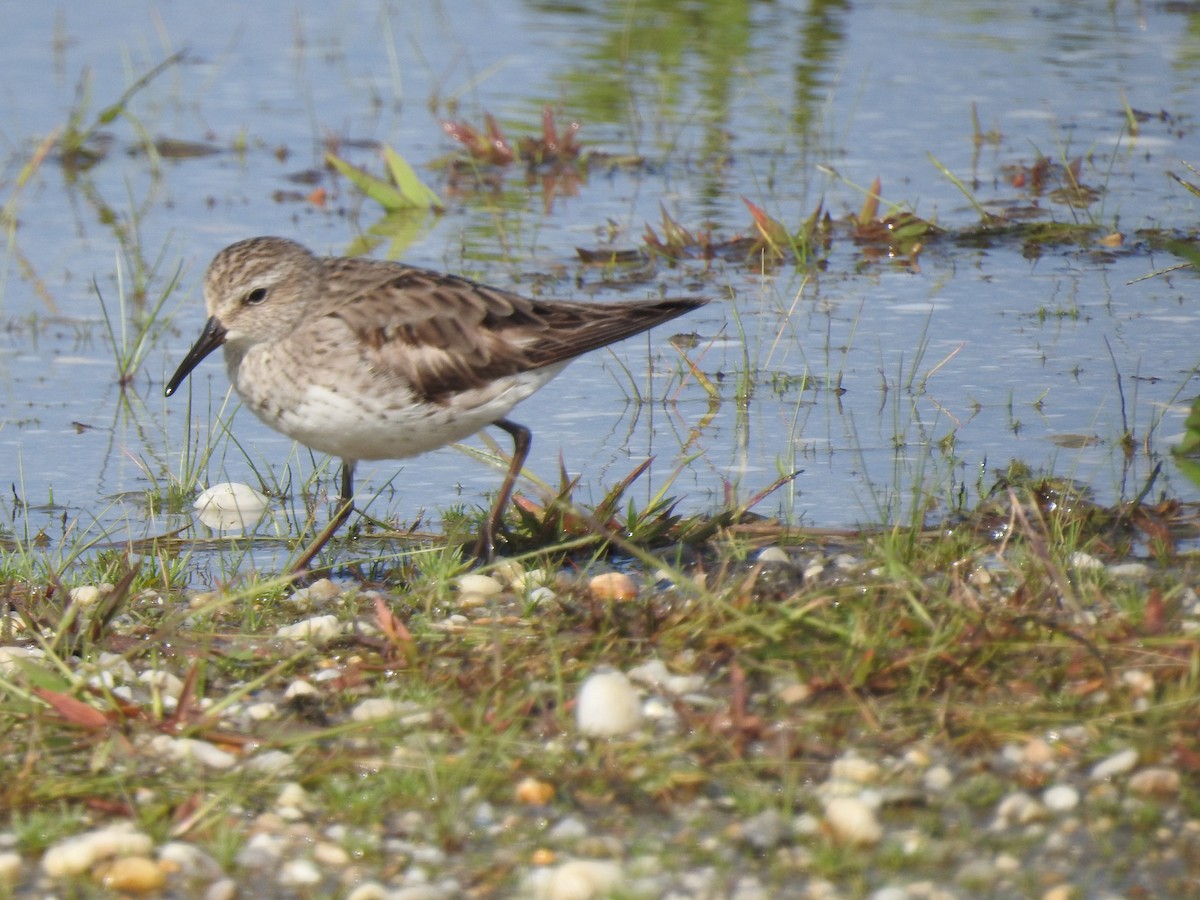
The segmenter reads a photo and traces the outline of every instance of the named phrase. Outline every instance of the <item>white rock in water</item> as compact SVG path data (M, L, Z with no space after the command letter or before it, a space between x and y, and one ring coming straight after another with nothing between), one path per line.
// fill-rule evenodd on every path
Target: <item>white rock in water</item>
M194 504L202 523L216 530L244 530L256 524L269 504L269 498L248 485L240 483L221 483L211 487L200 494Z
M640 700L630 681L623 673L614 671L592 673L581 685L576 703L576 719L579 730L586 735L606 737L628 734L637 729L642 720Z
M832 835L841 842L855 846L869 846L877 843L883 838L883 828L871 806L856 797L837 797L828 802L825 809L825 823Z

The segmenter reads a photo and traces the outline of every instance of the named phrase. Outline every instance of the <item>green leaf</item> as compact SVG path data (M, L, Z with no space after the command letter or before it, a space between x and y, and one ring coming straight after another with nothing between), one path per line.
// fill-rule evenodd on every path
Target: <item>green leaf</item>
M435 192L422 182L408 163L390 147L384 146L384 152L386 164L394 182L401 193L410 200L412 206L440 211L444 208Z

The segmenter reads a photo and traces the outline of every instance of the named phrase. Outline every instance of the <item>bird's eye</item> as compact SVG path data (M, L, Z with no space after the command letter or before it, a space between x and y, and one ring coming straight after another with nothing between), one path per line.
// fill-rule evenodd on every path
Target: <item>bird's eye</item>
M244 304L249 305L256 305L264 301L267 296L267 292L266 288L258 287L248 292L243 299Z

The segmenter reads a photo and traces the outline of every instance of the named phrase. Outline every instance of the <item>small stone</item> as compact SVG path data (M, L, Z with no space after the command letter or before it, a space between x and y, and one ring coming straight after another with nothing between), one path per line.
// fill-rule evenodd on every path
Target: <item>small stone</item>
M527 805L540 806L548 803L555 797L555 787L551 784L532 777L527 777L518 782L515 788L515 794L518 802Z
M1132 770L1138 762L1138 752L1134 749L1130 748L1119 752L1098 763L1091 769L1090 776L1094 781L1103 781Z
M589 580L588 589L591 596L595 599L601 601L631 601L637 597L637 586L629 576L619 572L607 572L596 575Z
M350 854L342 847L336 844L325 841L319 841L313 847L313 861L323 866L341 868L347 866L351 861Z
M282 626L276 630L276 636L283 639L309 643L319 646L340 635L342 629L335 615L323 615L309 618L290 625Z
M531 893L538 900L591 900L609 895L620 887L623 877L622 867L614 861L586 860L570 860L551 868L541 868L532 873L530 880L532 889Z
M280 883L286 885L300 887L318 884L322 878L320 870L312 861L305 859L294 859L285 862L279 869L278 878Z
M1069 564L1074 568L1080 571L1084 571L1104 569L1104 563L1096 557L1081 551L1076 551L1069 557Z
M358 722L365 722L389 719L400 719L416 711L425 712L418 705L405 701L400 701L389 698L369 698L362 701L352 710L351 715L352 720Z
M882 839L883 829L877 818L875 811L867 804L855 797L836 797L828 802L825 808L825 824L830 834L838 841L853 846L868 846L876 844Z
M150 837L125 827L113 826L73 837L52 846L43 855L41 863L43 871L52 878L65 878L79 875L87 871L98 861L119 856L146 856L153 847Z
M218 881L212 883L203 895L204 900L235 900L238 895L238 888L237 884L233 879L227 878L223 878Z
M797 705L808 701L813 693L812 688L807 684L800 682L791 682L776 688L775 697L781 702L787 705Z
M935 792L944 792L953 784L954 778L952 771L944 765L933 765L923 774L923 784L926 789Z
M1141 796L1165 798L1174 796L1178 794L1181 786L1181 777L1178 771L1163 767L1155 767L1141 770L1130 777L1128 784L1128 788L1131 793Z
M1034 737L1027 742L1022 750L1021 761L1028 765L1041 766L1054 762L1056 755L1054 748L1046 741L1039 737Z
M1125 580L1142 580L1148 578L1150 574L1150 568L1145 563L1137 562L1128 562L1110 565L1107 569L1108 574L1115 578L1119 578Z
M1081 799L1079 791L1071 785L1055 785L1045 790L1042 795L1042 802L1049 811L1058 813L1070 811L1077 807Z
M789 556L782 548L773 545L763 549L758 553L757 562L765 564L789 564L791 561Z
M637 729L641 723L642 715L639 697L629 680L624 674L616 671L592 673L581 685L576 702L576 723L581 733L592 736L607 737L629 734Z
M997 806L996 819L993 827L1002 829L1014 825L1025 825L1044 819L1046 815L1046 810L1044 806L1024 792L1015 792L1002 799Z
M1129 669L1121 673L1121 680L1135 697L1144 697L1153 694L1155 687L1155 681L1152 674L1142 669Z
M588 836L589 832L586 822L580 817L573 815L569 815L556 822L546 833L546 838L551 842L557 845L577 842Z
M85 607L93 605L101 599L102 593L101 588L96 585L82 585L69 590L68 595L72 603Z
M871 784L877 781L881 773L880 765L853 755L849 755L833 761L830 772L830 780L839 780L848 781L861 785Z
M1062 884L1049 889L1042 894L1042 900L1072 900L1080 895L1077 891L1074 886L1067 884Z
M376 882L364 882L356 887L347 894L345 900L388 900L389 896L388 891L380 884Z
M187 738L173 738L167 735L157 735L149 741L148 746L152 753L178 762L195 763L203 767L218 770L231 769L237 762L237 757L205 741Z
M226 482L214 485L201 493L193 505L202 523L215 530L243 530L257 523L269 504L269 498L246 484Z
M745 820L741 826L741 836L742 840L756 850L763 851L771 850L782 842L786 836L787 824L778 811L774 809L769 809Z
M465 595L471 594L489 597L502 593L503 586L499 580L491 576L477 573L469 573L459 577L456 582L459 592Z
M0 852L0 889L10 890L18 881L21 875L22 861L19 853L7 852Z
M159 864L169 864L186 879L200 879L211 881L221 877L224 872L217 860L196 845L181 841L172 841L162 846L158 852Z
M166 875L162 868L153 860L144 856L126 856L114 860L105 867L100 875L100 881L106 888L123 893L143 894L159 890L166 884Z

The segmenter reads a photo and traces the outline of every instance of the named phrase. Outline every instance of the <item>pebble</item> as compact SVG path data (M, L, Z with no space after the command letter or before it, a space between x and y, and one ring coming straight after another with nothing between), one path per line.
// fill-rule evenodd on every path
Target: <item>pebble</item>
M255 524L269 504L269 499L262 493L243 483L226 482L214 485L201 493L193 504L202 523L215 530L243 530Z
M612 861L586 860L569 860L556 866L535 870L528 879L529 893L538 900L591 900L610 894L619 888L624 877L620 864Z
M19 879L21 874L22 862L18 853L5 851L0 853L0 889L10 889Z
M99 872L99 880L106 888L123 893L142 894L160 890L166 884L166 872L153 860L144 856L127 856L115 859Z
M325 605L339 597L342 593L341 587L328 578L322 578L305 587L297 589L287 598L287 602L301 609L306 609L320 605Z
M1096 557L1082 551L1076 551L1069 557L1069 564L1074 568L1080 571L1084 571L1104 569L1105 567L1104 563Z
M321 615L302 620L293 624L279 627L276 631L276 636L283 639L310 643L319 646L338 636L342 631L336 615Z
M992 828L1001 829L1015 825L1026 825L1044 819L1047 813L1046 808L1040 803L1026 793L1018 791L1010 794L1003 798L997 805L996 818Z
M466 595L477 595L485 597L491 597L503 592L503 586L499 580L489 575L477 573L469 573L459 577L456 583L460 593Z
M627 575L620 572L605 572L592 577L588 584L588 591L594 599L602 601L629 601L635 599L638 593L636 583Z
M320 869L312 861L305 859L294 859L285 862L280 868L278 875L279 883L286 885L300 887L310 886L320 883L322 876Z
M121 856L147 855L152 850L152 839L148 836L124 826L114 826L81 834L51 846L42 857L41 865L44 872L52 878L63 878L81 875L101 860Z
M541 806L550 802L555 797L555 787L551 784L532 777L525 777L515 787L515 795L518 802L527 805Z
M630 734L640 726L642 719L640 700L628 677L617 671L601 671L588 676L580 687L576 702L576 720L579 731L587 736L608 737Z
M880 778L881 770L878 764L854 755L848 755L832 761L830 772L830 779L848 781L861 785L874 783Z
M882 839L884 831L872 807L856 797L836 797L825 804L825 824L830 834L839 842L860 847L876 844Z
M1144 563L1136 562L1117 563L1107 567L1108 574L1115 578L1130 580L1140 580L1148 578L1150 574L1150 567Z
M765 564L787 564L791 562L790 558L786 552L779 546L772 545L764 548L759 553L757 557L757 562Z
M168 735L158 735L150 739L148 746L150 751L165 758L179 762L196 763L203 767L218 770L229 769L237 763L238 757L202 740L186 738L173 738Z
M741 839L756 850L765 851L772 849L781 843L787 835L787 823L779 812L774 809L769 809L747 819L740 824Z
M413 701L401 701L389 698L367 698L357 704L351 712L352 721L365 722L392 719L405 726L415 727L427 724L432 720L432 715L428 709Z
M1143 769L1131 776L1128 782L1128 788L1130 792L1139 796L1164 798L1173 796L1178 794L1181 786L1181 777L1178 771L1166 768L1156 767Z
M1081 800L1079 791L1071 785L1060 784L1052 786L1044 791L1042 795L1042 802L1050 812L1065 812L1075 809Z
M1132 770L1138 762L1138 752L1134 749L1130 748L1119 752L1098 763L1091 768L1090 777L1096 781L1103 781Z
M939 764L930 767L923 775L922 782L926 789L935 792L942 792L946 790L953 784L954 778L953 774L948 767Z

